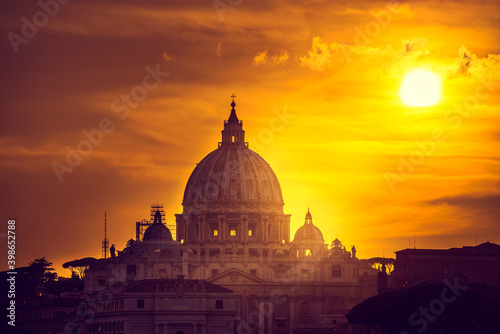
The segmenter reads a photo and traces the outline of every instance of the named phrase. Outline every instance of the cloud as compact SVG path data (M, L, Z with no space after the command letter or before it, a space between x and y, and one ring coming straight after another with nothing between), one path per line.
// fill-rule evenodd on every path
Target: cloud
M435 205L447 205L465 208L483 209L487 209L494 210L500 215L500 194L490 194L486 195L463 195L451 196L443 197L427 201L426 204Z
M171 56L169 56L166 52L162 52L162 56L164 60L168 62L169 61L173 59Z
M272 66L283 65L288 61L289 55L288 51L284 50L282 50L279 55L278 55L271 57L271 60Z
M269 51L265 50L263 51L258 53L254 58L252 64L252 66L259 66L264 65L273 66L277 66L286 64L289 58L289 53L285 50L281 50L280 55L268 56L268 52Z
M398 76L404 73L409 69L413 68L420 65L428 58L432 55L432 51L427 47L427 38L415 38L401 41L402 48L399 51L392 54L393 59L389 64L385 66L384 71L388 74Z
M466 194L462 195L443 197L423 202L427 205L445 207L452 209L454 219L457 220L457 223L464 222L468 222L473 226L477 227L481 226L488 227L496 226L498 223L498 217L500 217L500 194L487 194L477 195Z
M389 20L389 22L394 20L407 19L412 17L412 12L409 4L403 4L395 2L388 4L385 8L372 10L370 13L377 18L383 20Z
M298 61L301 66L316 71L324 71L336 65L343 65L351 63L356 58L359 60L371 60L375 57L381 57L394 54L394 50L392 46L388 44L382 47L374 47L366 45L354 44L345 44L337 42L330 43L324 42L322 38L318 37L314 37L312 43L311 49L308 51L308 55L298 57Z
M459 50L459 55L457 59L458 71L457 70L458 73L466 76L468 73L468 71L472 64L477 59L476 55L472 53L464 46L462 46Z
M500 69L500 54L489 54L487 57L479 58L475 54L470 51L463 45L459 50L459 55L457 58L457 75L477 77L486 75L489 72L498 72Z
M428 54L429 52L426 47L427 39L425 38L416 38L408 40L404 40L400 43L403 45L402 52L404 54Z
M299 57L299 62L302 67L306 67L312 70L317 71L323 71L331 67L334 63L339 62L349 62L349 53L346 47L336 42L330 44L326 42L324 42L322 38L318 37L314 37L313 39L311 48L307 56Z
M221 58L222 47L222 43L220 42L218 42L216 52L217 57L220 58Z
M253 61L252 66L256 66L263 65L267 63L267 55L268 51L266 50L261 52L260 52L254 57Z

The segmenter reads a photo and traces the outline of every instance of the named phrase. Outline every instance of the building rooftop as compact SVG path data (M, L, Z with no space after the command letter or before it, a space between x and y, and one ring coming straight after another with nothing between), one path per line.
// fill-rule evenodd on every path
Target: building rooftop
M209 282L205 280L191 279L179 279L148 279L129 282L128 283L120 283L116 286L112 286L110 290L128 292L154 292L158 291L163 292L178 292L178 288L180 285L184 286L184 292L196 292L219 293L231 293L234 291ZM126 286L122 289L116 289L120 286L123 286L123 284Z
M461 248L439 249L407 249L401 250L394 252L397 254L437 254L441 253L443 255L447 254L462 255L468 255L473 256L477 255L490 256L500 256L500 245L494 243L487 242L474 246L464 246Z

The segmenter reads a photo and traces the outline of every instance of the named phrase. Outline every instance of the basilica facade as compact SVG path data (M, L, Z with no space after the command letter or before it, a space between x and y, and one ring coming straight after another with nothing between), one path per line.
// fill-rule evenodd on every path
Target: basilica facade
M222 325L228 333L282 334L287 333L331 333L339 323L345 321L344 315L356 304L377 293L376 282L377 271L366 262L357 258L354 246L348 251L337 238L329 245L325 242L322 232L313 222L312 214L307 210L303 224L291 238L290 215L285 213L283 195L277 176L265 160L249 148L243 128L243 122L238 119L233 99L229 118L224 124L218 147L199 162L187 182L183 198L183 212L175 215L176 225L176 241L165 224L159 210L141 238L129 243L124 250L88 269L85 278L85 292L95 294L114 285L146 280L162 280L183 277L187 280L199 280L231 290L235 301L230 312L234 312L234 323ZM207 325L200 321L182 333L207 333ZM154 326L154 333L170 333L168 324Z

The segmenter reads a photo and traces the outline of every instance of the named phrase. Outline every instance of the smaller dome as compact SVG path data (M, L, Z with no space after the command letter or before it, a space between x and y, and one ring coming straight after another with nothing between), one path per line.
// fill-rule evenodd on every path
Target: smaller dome
M154 223L148 227L144 233L143 240L144 241L162 240L163 241L173 241L173 239L170 231L166 226L161 223L157 224Z
M308 210L308 211L305 217L305 222L296 232L294 238L294 242L301 242L299 241L308 242L319 242L324 243L324 239L321 230L312 223L312 216Z
M317 241L323 243L324 241L323 235L320 229L317 227L311 224L305 224L299 228L295 234L294 238L294 242L301 241Z
M144 233L143 237L143 241L173 241L173 239L170 230L162 222L162 216L160 210L156 210L154 218L154 222L148 227Z
M173 239L170 230L155 216L155 222L148 227L144 233L143 237L143 241L173 241Z

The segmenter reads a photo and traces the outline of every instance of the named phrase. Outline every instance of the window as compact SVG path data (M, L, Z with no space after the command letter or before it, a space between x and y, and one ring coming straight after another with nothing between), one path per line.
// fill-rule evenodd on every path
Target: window
M232 143L236 142L235 141L235 137L233 135L231 139Z
M236 230L235 229L231 229L230 232L230 236L236 236Z
M168 276L167 269L160 269L159 272L159 277L164 279L165 278L169 277Z
M142 308L142 310L145 306L145 301L140 299L138 299L137 302L137 308Z
M250 275L256 277L257 275L257 270L255 269L251 269L250 271Z
M309 303L305 301L302 304L302 317L307 317L307 319L310 315Z
M306 249L305 256L312 256L312 251L310 249Z
M127 275L132 276L136 276L136 265L127 265Z
M97 283L100 287L101 286L105 285L105 279L98 279Z
M218 236L218 231L219 230L215 229L213 231L213 236Z
M252 236L253 234L253 230L249 229L248 232L248 236Z
M284 318L288 317L288 311L289 305L288 300L288 296L282 295L279 292L275 295L277 302L274 306L274 313L276 318Z
M214 277L218 275L218 270L216 269L212 269L212 277Z
M216 300L215 307L217 309L223 309L223 300Z
M332 277L341 277L341 266L339 265L336 265L332 266Z
M287 276L287 271L283 269L277 269L275 272L275 277L278 278L283 278Z
M302 277L305 278L310 278L310 273L308 269L302 269Z

